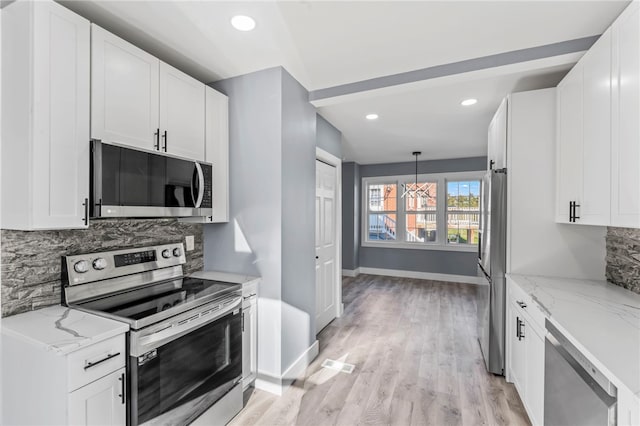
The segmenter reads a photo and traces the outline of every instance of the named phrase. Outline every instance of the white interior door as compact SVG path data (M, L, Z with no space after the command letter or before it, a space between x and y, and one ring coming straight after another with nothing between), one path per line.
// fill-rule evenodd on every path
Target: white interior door
M316 332L320 331L336 317L336 289L337 269L336 248L336 221L337 213L336 192L337 172L336 168L325 163L317 160L316 165L316 294Z

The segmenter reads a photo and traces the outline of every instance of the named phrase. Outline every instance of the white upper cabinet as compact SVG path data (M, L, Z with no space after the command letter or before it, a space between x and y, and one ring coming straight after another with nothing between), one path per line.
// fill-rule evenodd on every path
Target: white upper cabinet
M229 130L228 97L207 86L206 91L206 124L205 128L206 136L206 142L205 161L213 164L213 215L211 222L229 222Z
M136 148L163 152L190 159L203 161L205 157L205 85L126 41L92 24L92 60L91 137L102 141L126 145Z
M558 86L557 191L556 222L640 228L640 20L640 4L636 0L622 13ZM576 203L571 212L568 203Z
M160 136L161 150L168 153L197 160L204 161L205 157L205 85L182 72L161 61L160 66L160 128L162 132Z
M582 173L582 157L583 115L582 111L583 101L583 79L582 64L578 63L558 85L557 94L557 109L558 113L557 128L557 166L556 177L557 181L556 214L556 221L566 223L570 221L571 211L570 204L577 201L580 190L580 180Z
M156 58L133 45L92 23L91 72L91 137L102 141L119 143L143 149L158 149L159 116L159 77L160 61Z
M576 223L588 225L607 225L609 220L611 119L611 31L607 31L602 36L558 85L558 116L557 177L558 181L556 211L556 221L563 223Z
M583 75L583 133L581 191L581 196L575 213L581 218L575 222L593 225L607 225L610 220L610 151L611 129L611 30L607 30L582 59Z
M562 223L572 223L592 225L607 225L610 220L610 155L611 133L611 31L607 30L563 80L558 86L557 98L558 108L557 135L557 188L556 221Z
M88 226L87 206L89 193L90 22L52 1L34 2L25 1L8 4L2 12L2 228L23 230L46 229L83 228Z
M635 1L625 10L612 26L614 42L613 55L612 137L611 152L612 190L611 203L611 225L616 226L640 228L640 61L640 5Z
M488 162L487 169L502 169L506 167L507 135L507 98L505 98L500 105L493 118L490 124L488 134L488 153L487 160Z

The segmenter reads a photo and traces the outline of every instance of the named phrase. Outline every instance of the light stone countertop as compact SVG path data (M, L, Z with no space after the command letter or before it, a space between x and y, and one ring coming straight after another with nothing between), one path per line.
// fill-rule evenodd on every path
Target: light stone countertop
M640 399L640 295L620 287L601 281L517 275L509 274L514 283L523 289L546 312L549 319L576 347L614 382L621 383Z
M101 317L67 307L57 305L4 318L0 321L3 338L9 336L40 347L44 350L56 352L60 355L64 355L85 347L129 331L129 324Z
M198 271L190 274L191 277L211 280L216 281L220 281L238 284L248 284L259 281L260 277L223 272L215 271Z

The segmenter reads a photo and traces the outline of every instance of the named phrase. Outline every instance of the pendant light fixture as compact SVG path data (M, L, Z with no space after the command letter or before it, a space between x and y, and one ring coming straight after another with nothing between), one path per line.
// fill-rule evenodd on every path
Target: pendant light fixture
M419 151L415 151L411 153L415 158L415 181L413 189L409 189L410 185L404 184L404 190L401 196L403 198L416 198L420 197L431 198L431 196L427 187L428 183L424 183L418 187L418 158L422 153Z

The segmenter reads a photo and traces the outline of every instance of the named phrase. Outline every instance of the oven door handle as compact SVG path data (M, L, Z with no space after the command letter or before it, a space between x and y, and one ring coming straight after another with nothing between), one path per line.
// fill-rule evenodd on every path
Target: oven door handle
M232 303L222 307L219 311L202 315L202 311L206 313L209 310L202 307L201 312L192 316L192 319L186 318L184 322L151 334L145 336L139 337L132 333L132 340L131 355L136 356L141 356L147 352L162 346L179 338L201 327L217 320L227 315L237 309L239 310L242 302L242 297L234 298Z

